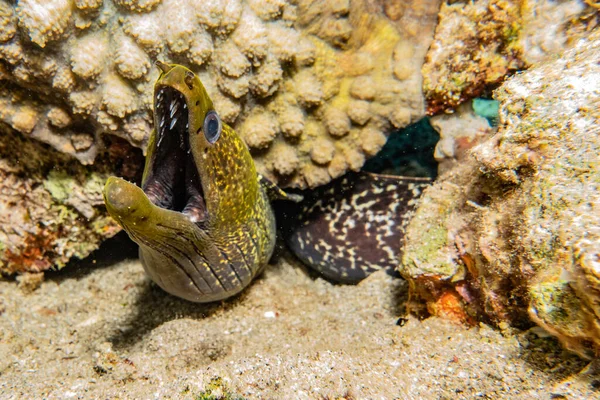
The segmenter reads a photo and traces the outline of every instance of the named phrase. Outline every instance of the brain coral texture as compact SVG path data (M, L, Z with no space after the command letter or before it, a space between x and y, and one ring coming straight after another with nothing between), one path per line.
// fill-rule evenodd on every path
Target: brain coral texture
M413 2L376 1L230 0L195 1L189 0L24 0L15 3L0 0L0 96L0 120L25 135L49 144L61 152L73 155L84 164L93 164L101 146L100 135L110 134L122 137L135 146L144 148L152 126L152 88L158 73L152 64L156 59L184 64L200 75L224 120L235 127L253 152L259 170L284 186L312 187L325 183L351 169L357 169L384 144L388 132L423 116L420 68L434 28L440 1Z

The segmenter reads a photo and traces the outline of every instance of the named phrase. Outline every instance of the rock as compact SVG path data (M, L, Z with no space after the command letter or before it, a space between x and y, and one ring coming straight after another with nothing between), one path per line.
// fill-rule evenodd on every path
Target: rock
M29 141L11 132L6 127L0 130L0 273L5 274L28 272L34 274L52 268L62 268L72 257L83 258L97 248L101 242L117 233L120 229L106 213L101 192L105 180L112 172L107 169L99 170L81 164L65 154L59 154L38 142ZM130 174L126 168L116 168L125 175ZM135 163L142 162L139 154ZM121 155L120 160L127 159Z
M562 51L574 40L583 35L597 23L596 9L577 0L558 2L547 0L486 0L474 2L460 2L442 3L433 43L428 51L423 69L423 88L427 101L427 113L433 115L442 111L451 111L467 100L477 97L498 86L506 76L540 62Z
M498 132L472 148L472 157L444 174L422 197L422 202L408 228L400 272L410 281L414 296L426 300L428 311L442 315L449 309L454 319L465 321L475 318L498 324L509 323L515 326L525 326L535 322L555 336L569 349L589 358L600 351L600 169L598 155L600 151L600 64L600 31L595 30L585 39L581 39L559 59L548 61L506 81L494 94L501 104ZM447 307L446 301L450 296L455 300ZM415 301L412 309L419 311L419 303Z

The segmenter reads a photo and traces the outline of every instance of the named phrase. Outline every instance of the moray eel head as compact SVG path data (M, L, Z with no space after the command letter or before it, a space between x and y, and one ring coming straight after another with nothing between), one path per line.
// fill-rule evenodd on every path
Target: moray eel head
M104 199L108 211L140 246L140 256L146 271L157 284L170 293L192 301L203 302L223 299L240 292L265 265L273 250L275 239L275 225L273 213L265 190L260 184L253 160L245 144L230 127L222 122L199 78L190 70L180 65L156 63L161 72L154 89L154 130L150 136L141 188L119 178L111 177L104 187Z
M142 187L151 202L161 208L184 213L193 223L204 223L207 217L202 181L196 155L208 153L210 143L191 137L201 133L204 126L203 121L208 111L213 109L212 103L199 79L189 70L181 66L171 66L164 64L160 69L164 71L156 84L154 93L155 131L150 140ZM211 129L221 130L220 125Z
M159 68L163 71L156 84L154 93L155 129L149 144L142 186L151 202L162 208L180 212L199 225L229 223L240 224L251 210L259 195L258 185L248 183L257 179L254 163L244 143L230 127L222 122L199 78L191 70L179 65L169 65L160 63Z

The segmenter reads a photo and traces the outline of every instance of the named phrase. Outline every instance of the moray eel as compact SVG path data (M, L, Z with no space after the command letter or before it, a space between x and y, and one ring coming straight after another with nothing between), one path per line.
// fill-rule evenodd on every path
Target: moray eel
M282 204L278 210L278 217L285 221L282 230L289 248L304 263L332 281L351 284L357 283L374 272L381 269L393 271L398 265L405 228L413 214L421 193L432 181L428 178L407 177L375 174L363 172L350 172L326 185L304 194L304 199L298 204Z
M274 217L269 196L285 198L286 194L258 174L248 148L237 134L221 120L199 78L191 71L183 66L158 62L161 73L154 87L154 129L150 137L141 188L120 178L112 177L107 180L103 193L106 206L109 213L139 246L140 257L146 272L154 282L167 292L194 302L208 302L224 299L242 291L261 270L270 258L274 248L276 231Z
M378 269L394 269L398 262L398 251L406 222L427 179L385 176L363 173L351 173L306 195L303 201L298 194L287 194L257 172L249 150L240 137L221 120L199 78L191 70L179 65L156 62L161 72L154 89L154 129L150 137L141 188L120 178L109 177L103 192L108 212L139 246L140 258L149 277L168 293L195 302L208 302L225 299L242 291L269 261L275 245L276 231L274 214L270 201L278 199L294 200L283 204L279 214L284 222L286 240L291 250L304 262L328 278L339 282L356 283Z

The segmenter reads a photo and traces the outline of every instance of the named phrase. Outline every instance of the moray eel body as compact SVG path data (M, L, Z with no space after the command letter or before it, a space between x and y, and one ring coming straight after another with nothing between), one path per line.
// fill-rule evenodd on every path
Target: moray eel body
M274 215L269 200L269 191L281 197L286 195L273 185L263 184L246 145L230 127L221 121L202 83L193 72L182 66L157 63L162 72L154 88L154 129L150 138L141 188L124 180L114 177L109 178L103 192L108 212L140 247L140 257L147 273L161 288L172 294L194 302L208 302L224 299L238 293L246 287L268 261L274 249L276 232Z
M326 185L304 194L304 199L299 203L292 204L288 202L281 204L278 210L278 217L285 221L282 230L289 248L301 261L329 279L337 282L353 284L359 282L377 270L394 271L398 265L405 228L413 214L422 190L430 184L430 178L423 178L382 175L363 172L350 172Z

